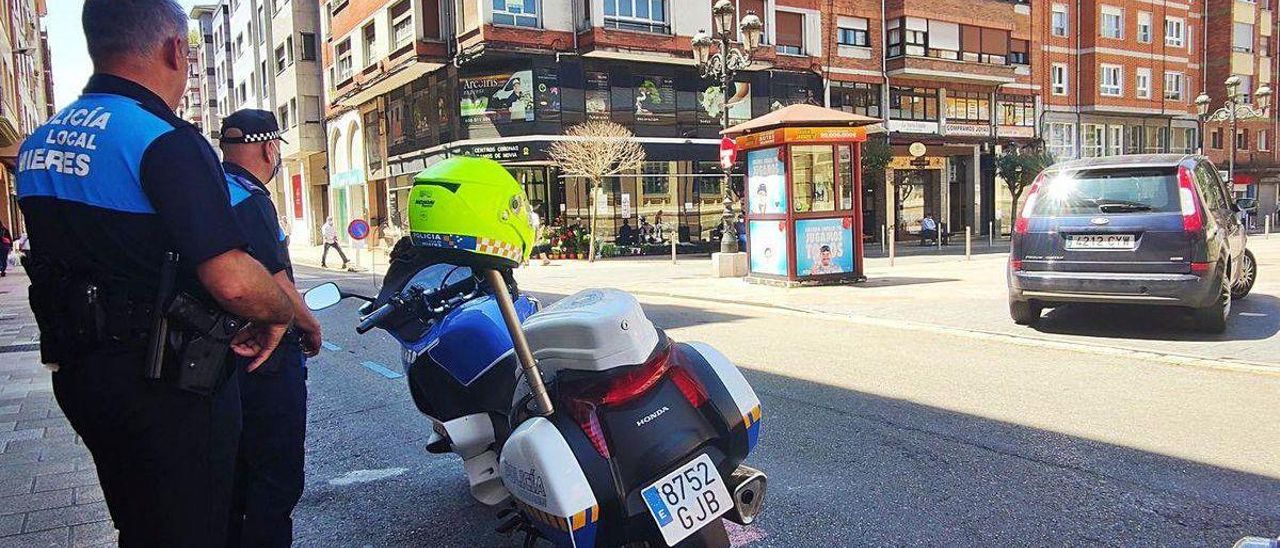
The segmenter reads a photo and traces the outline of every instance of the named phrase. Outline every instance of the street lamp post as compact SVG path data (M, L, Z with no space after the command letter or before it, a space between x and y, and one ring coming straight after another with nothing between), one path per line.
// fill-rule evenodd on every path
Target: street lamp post
M764 25L754 12L748 11L735 28L735 8L732 0L720 0L713 6L714 36L707 34L705 30L699 30L692 40L693 55L704 79L717 79L721 85L722 97L721 122L723 128L729 128L729 98L733 95L731 91L736 73L749 65L753 51L760 46ZM733 209L734 199L730 177L731 166L723 168L723 210L721 248L721 253L737 253L739 249ZM737 30L741 30L743 41L740 46L735 44ZM718 45L718 51L712 52L713 45Z
M1258 102L1255 106L1241 100L1239 89L1241 81L1239 77L1232 75L1224 83L1227 93L1224 105L1211 113L1209 111L1211 99L1206 93L1200 94L1195 101L1198 114L1202 122L1229 122L1230 138L1228 165L1228 180L1234 185L1234 173L1236 150L1237 120L1267 118L1272 89L1265 84L1256 91L1255 96ZM1204 129L1201 133L1202 143L1204 138Z

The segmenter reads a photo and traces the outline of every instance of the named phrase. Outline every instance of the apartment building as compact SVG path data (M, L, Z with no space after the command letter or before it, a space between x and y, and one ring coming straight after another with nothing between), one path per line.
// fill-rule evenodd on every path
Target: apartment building
M1264 85L1276 88L1276 58L1274 51L1276 22L1272 0L1249 2L1233 0L1208 0L1205 83L1203 91L1211 98L1210 111L1220 108L1226 98L1225 80L1233 75L1240 79L1240 99L1253 105L1253 93ZM1277 121L1276 110L1272 108L1267 117L1238 121L1235 138L1235 189L1238 196L1258 198L1260 216L1275 216L1280 198L1280 160L1276 152ZM1205 123L1204 151L1222 171L1226 171L1231 147L1231 129L1228 123Z
M412 176L426 166L452 154L484 155L505 163L542 209L543 218L561 223L587 222L588 196L585 182L559 173L546 154L551 143L563 138L565 128L587 120L612 120L631 129L649 157L640 173L610 179L598 207L606 233L626 221L635 227L658 216L687 243L711 245L710 234L718 225L722 207L717 153L721 94L717 83L702 79L692 60L691 36L711 26L711 2L673 2L666 0L528 0L523 2L406 0L380 2L329 0L325 7L327 25L325 63L329 85L330 199L337 222L363 216L384 229L379 234L393 239L405 226L406 200ZM814 0L740 1L739 15L755 10L765 21L766 41L748 70L740 72L731 99L731 118L738 122L795 102L825 103L821 66L827 49L822 30L826 16Z
M296 242L317 243L327 203L324 199L326 145L323 126L323 81L319 60L319 5L311 0L222 0L218 3L193 9L191 16L202 25L208 20L212 46L203 57L209 65L203 74L207 80L206 101L212 103L211 114L220 120L234 111L246 108L267 110L275 113L282 129L282 168L277 177L268 183L284 228ZM216 128L207 133L212 140L217 138Z
M198 117L201 121L202 132L212 143L216 143L220 135L221 118L218 99L219 82L218 78L216 49L224 41L215 41L213 19L218 10L225 10L225 5L195 5L189 14L194 23L193 32L200 37L194 64L195 86L188 94L197 93L200 99L197 111L183 117L190 120Z
M204 117L205 103L202 82L202 39L197 30L193 29L190 37L188 59L189 63L187 89L182 97L176 110L178 116L196 126L202 133L207 135L207 121Z
M39 125L52 116L52 84L46 35L40 22L47 12L44 0L0 0L0 53L0 91L0 165L0 222L16 234L21 232L22 220L14 196L14 169L18 149L24 139Z

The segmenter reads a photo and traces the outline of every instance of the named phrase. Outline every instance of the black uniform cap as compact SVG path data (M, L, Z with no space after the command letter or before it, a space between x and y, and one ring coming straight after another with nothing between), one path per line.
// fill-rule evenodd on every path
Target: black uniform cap
M265 142L278 139L284 141L280 135L280 129L274 114L266 110L250 109L243 109L235 112L223 119L220 139L220 143L233 144Z

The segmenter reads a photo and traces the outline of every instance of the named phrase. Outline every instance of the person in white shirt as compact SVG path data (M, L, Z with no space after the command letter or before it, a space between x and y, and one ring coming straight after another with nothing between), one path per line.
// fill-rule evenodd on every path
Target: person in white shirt
M530 204L529 221L534 231L535 244L532 249L531 258L540 258L542 266L548 265L552 263L547 257L547 245L542 243L543 239L542 221L538 211L542 205L542 201L534 201Z
M324 244L324 249L322 255L321 264L322 268L327 268L326 262L328 253L331 247L337 252L343 263L342 269L347 269L349 261L347 257L341 248L338 241L338 235L334 225L332 217L327 217L326 221L322 227L322 237Z
M920 245L924 246L928 240L935 240L939 237L938 232L938 226L936 221L932 218L931 214L926 213L921 222Z

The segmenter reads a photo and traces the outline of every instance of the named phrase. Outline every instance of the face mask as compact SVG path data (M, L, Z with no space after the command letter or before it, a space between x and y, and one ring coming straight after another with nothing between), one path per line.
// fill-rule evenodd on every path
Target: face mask
M277 151L277 157L273 165L271 174L267 179L274 179L278 175L282 168L282 157Z

